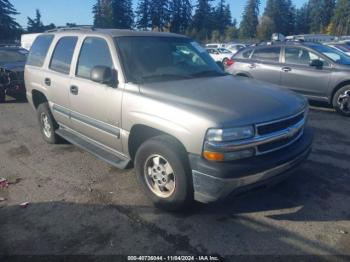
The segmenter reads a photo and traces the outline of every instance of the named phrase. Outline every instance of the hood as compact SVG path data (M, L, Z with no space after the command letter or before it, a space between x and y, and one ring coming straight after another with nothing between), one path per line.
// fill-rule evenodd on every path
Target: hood
M299 112L306 106L306 99L290 91L283 90L275 86L247 78L228 76L219 77L201 78L177 81L150 83L143 84L140 88L142 94L150 97L178 107L193 114L198 114L222 127L248 125L271 121L290 116Z
M25 63L27 62L23 61L18 61L20 62L4 62L0 63L0 68L3 68L9 71L19 72L23 72L24 71Z

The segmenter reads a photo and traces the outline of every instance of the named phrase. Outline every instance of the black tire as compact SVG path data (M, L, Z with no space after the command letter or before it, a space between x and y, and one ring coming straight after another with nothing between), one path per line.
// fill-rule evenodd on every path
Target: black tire
M40 104L37 109L37 114L40 127L43 138L46 142L52 144L56 144L60 143L61 139L60 138L55 132L58 128L58 125L53 116L50 110L49 106L47 102ZM47 123L50 128L51 129L47 130L49 129L45 130L50 132L45 132L44 116L45 117L47 117Z
M346 85L338 90L335 94L333 98L333 106L338 113L344 116L350 117L350 85Z
M179 142L170 136L162 135L151 139L143 143L138 150L135 157L135 169L137 177L141 185L148 197L149 197L156 207L170 211L177 211L185 208L192 204L194 199L192 178L191 171L186 152ZM149 160L153 156L160 156L165 159L170 165L173 171L174 183L174 188L172 194L166 197L161 197L155 194L150 187L148 180L154 181L146 172L146 167Z
M5 91L0 85L0 103L5 103L6 100L6 96Z

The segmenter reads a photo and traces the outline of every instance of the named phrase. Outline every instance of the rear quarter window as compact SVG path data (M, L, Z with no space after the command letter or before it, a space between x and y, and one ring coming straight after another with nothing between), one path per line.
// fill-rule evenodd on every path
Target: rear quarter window
M247 50L243 50L238 52L236 56L235 54L235 58L242 59L249 59L253 51L253 49L249 49Z
M44 63L48 50L51 44L54 37L53 35L42 35L37 37L32 46L28 57L27 64L28 65L39 67L42 67Z

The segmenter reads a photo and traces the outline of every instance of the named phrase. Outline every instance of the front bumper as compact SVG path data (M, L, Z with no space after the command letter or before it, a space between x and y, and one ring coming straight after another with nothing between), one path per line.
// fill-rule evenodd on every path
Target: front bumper
M207 161L199 156L190 155L190 160L192 171L195 199L200 202L207 203L222 199L232 193L241 189L258 185L289 175L307 158L311 151L311 147L313 139L313 133L310 128L306 128L303 136L293 144L283 149L264 155L238 161L224 163L212 162Z

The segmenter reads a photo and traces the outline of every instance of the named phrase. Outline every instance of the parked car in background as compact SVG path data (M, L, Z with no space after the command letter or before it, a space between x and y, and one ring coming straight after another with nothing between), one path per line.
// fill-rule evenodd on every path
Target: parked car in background
M231 193L285 178L307 158L311 150L313 131L307 126L308 106L306 99L293 93L243 78L237 79L223 72L203 48L191 39L181 35L165 33L141 32L125 30L77 29L73 30L57 30L38 36L31 49L25 71L28 100L37 114L43 139L49 143L57 143L61 137L119 168L135 167L136 175L145 194L159 207L175 210L187 207L193 200L208 203L224 198Z
M0 48L0 103L5 102L6 95L11 96L17 99L25 99L24 73L24 67L26 62L28 51L20 47L11 45L2 45Z
M288 42L274 44L270 46L260 46L244 49L233 56L233 64L226 69L230 74L248 77L268 82L287 88L300 93L312 100L317 100L327 102L335 108L340 113L346 116L350 116L350 57L339 51L325 45L314 43L305 43Z
M224 66L228 66L230 63L231 58L233 54L230 50L223 48L206 48L207 51L212 58L217 62L221 62Z
M206 44L205 47L208 48L216 48L214 49L219 48L225 48L226 46L226 44L222 43L208 43L210 44Z
M36 38L36 37L40 35L40 33L34 33L30 34L22 34L21 37L21 47L29 51L32 45Z
M326 45L331 47L337 49L337 50L342 52L349 56L350 56L350 45L345 44L347 43L342 43L336 42L334 43L327 43Z

